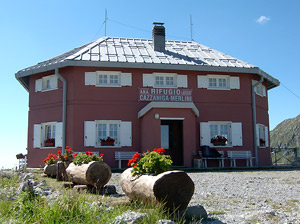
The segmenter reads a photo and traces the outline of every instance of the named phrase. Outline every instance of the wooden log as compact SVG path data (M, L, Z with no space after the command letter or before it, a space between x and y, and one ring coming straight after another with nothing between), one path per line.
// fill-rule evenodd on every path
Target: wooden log
M73 163L70 164L66 170L66 172L70 181L77 184L86 185L91 185L97 188L100 188L104 186L110 180L111 176L111 170L109 166L105 163L103 162L93 161L87 164L77 165Z
M132 168L128 168L121 175L120 182L123 192L131 199L146 202L164 203L166 208L170 210L174 210L176 209L181 210L185 209L188 205L194 193L194 183L190 177L186 173L182 171L168 171L160 174L156 176L148 175L140 175L132 176L131 172Z
M44 172L47 176L56 177L57 173L57 164L48 164L50 165L46 165L44 168Z

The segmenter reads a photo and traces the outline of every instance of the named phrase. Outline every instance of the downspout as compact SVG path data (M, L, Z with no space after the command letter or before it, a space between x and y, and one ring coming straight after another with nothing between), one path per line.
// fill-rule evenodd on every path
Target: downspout
M261 77L260 81L259 81L253 85L252 86L252 112L253 128L253 132L254 148L255 166L258 166L258 155L257 146L258 148L257 141L257 137L256 120L256 98L255 87L257 86L264 81L264 79L261 75Z
M55 68L55 73L59 79L63 82L63 102L62 115L63 113L62 120L62 154L66 153L65 152L66 144L66 112L67 106L66 108L67 94L67 83L66 79L63 78L59 73L59 72L58 68Z

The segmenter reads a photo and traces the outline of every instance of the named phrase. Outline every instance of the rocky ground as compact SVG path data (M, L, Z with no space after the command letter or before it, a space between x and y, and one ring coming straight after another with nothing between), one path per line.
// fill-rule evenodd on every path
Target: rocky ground
M195 183L195 192L189 206L202 205L208 213L208 219L201 222L206 224L237 223L300 223L300 170L268 170L266 171L257 171L207 172L187 173ZM121 175L115 172L108 184L115 185L118 193L123 194L122 190L118 182Z

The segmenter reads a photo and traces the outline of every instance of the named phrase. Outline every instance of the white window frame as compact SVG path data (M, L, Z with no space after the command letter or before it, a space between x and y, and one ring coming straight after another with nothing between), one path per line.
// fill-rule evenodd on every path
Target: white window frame
M230 88L229 77L231 76L225 75L209 75L207 76L208 80L208 89L225 90L229 90ZM215 79L216 81L216 86L211 86L210 83L211 83L210 81L211 79ZM220 86L221 82L221 80L225 80L226 81L226 85L224 86Z
M269 146L269 138L268 127L262 124L257 124L257 146L260 148L268 148ZM262 139L266 142L265 143L263 146L260 142L260 139Z
M106 136L101 137L106 139L108 137L114 138L116 140L114 144L114 146L120 146L120 125L121 121L119 120L97 120L96 123L96 147L112 147L110 146L101 146L101 143L100 138L98 134L98 129L99 125L104 124L106 125ZM110 124L118 125L117 126L117 138L110 136L110 127L109 129Z
M40 79L37 79L35 83L35 91L38 92L44 92L58 89L58 78L55 74L53 75L45 76Z
M241 146L243 145L242 136L242 123L238 122L226 121L210 121L206 122L200 122L200 145L202 146L207 145L205 146L218 147L228 147ZM224 146L216 146L211 143L211 138L215 137L211 135L211 126L213 125L217 125L218 127L218 131L217 135L221 135L220 130L220 125L228 125L228 131L227 144Z
M154 87L157 88L177 88L177 74L175 73L153 73L154 79ZM163 84L161 85L162 84L157 84L156 81L158 77L162 79ZM168 79L169 79L172 78L173 80L173 84L171 85L167 85Z
M121 87L121 83L120 78L121 72L111 71L97 71L96 74L96 86L114 87ZM101 83L99 82L100 76L107 76L107 83ZM115 75L117 78L117 82L115 83L110 83L111 80L115 80Z

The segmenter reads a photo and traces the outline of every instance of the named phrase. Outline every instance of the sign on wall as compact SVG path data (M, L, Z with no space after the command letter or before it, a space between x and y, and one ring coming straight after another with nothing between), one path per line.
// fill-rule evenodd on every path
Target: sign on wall
M170 102L192 102L192 90L190 89L184 89L164 88L139 88L139 101L151 101Z

